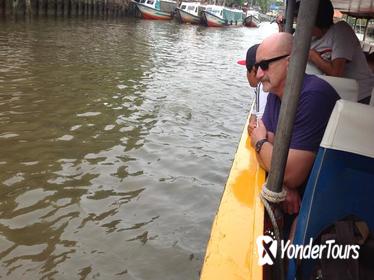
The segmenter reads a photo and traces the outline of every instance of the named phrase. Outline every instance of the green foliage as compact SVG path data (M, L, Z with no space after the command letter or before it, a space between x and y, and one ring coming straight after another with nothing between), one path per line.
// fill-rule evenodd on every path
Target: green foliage
M257 0L253 2L256 2L256 5L260 6L262 11L262 12L266 13L268 10L270 4L270 0Z
M227 5L231 7L231 6L235 6L240 7L244 5L244 0L229 0L225 2L227 3Z

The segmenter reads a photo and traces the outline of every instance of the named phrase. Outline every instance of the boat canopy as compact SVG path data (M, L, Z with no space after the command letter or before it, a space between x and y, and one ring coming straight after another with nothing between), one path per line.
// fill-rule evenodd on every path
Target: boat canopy
M207 11L217 16L218 16L222 17L223 13L223 6L211 5L207 5L206 11Z
M199 4L201 3L195 2L182 2L180 6L180 9L191 13L193 12L197 12L198 11L198 7L203 5Z
M341 12L349 15L350 16L365 18L374 18L374 0L332 0L332 3L335 9L339 10Z

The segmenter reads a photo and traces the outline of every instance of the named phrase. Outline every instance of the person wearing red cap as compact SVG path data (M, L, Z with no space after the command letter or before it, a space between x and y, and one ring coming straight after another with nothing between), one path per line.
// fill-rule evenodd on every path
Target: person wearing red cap
M249 124L247 130L250 135L252 131L257 125L257 120L262 118L265 109L268 93L264 92L261 84L259 80L256 76L257 72L255 67L256 59L256 54L259 44L254 44L256 45L251 46L247 51L246 59L236 62L241 65L245 65L247 69L247 78L248 82L251 87L255 88L255 105L251 114Z

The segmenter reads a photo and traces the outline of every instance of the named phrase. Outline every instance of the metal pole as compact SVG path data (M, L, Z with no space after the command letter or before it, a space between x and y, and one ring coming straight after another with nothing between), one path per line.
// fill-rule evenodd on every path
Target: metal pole
M303 0L301 3L298 15L297 25L291 57L290 63L288 68L288 72L284 96L282 98L280 113L272 156L271 166L267 186L272 191L278 192L282 191L284 172L287 160L288 152L298 101L306 66L310 46L312 29L314 25L319 2L319 0Z
M318 7L319 0L309 0L307 1L301 1L300 7L298 15L297 26L291 56L286 83L285 92L282 101L273 150L270 170L267 183L267 188L272 191L277 192L281 192L283 186L284 174L287 161L288 153L299 97L303 80L310 47L312 29L314 25ZM280 244L278 244L277 257L277 265L276 267L278 275L277 279L284 280L284 271L283 260L281 259Z
M286 19L285 32L292 33L293 23L294 16L294 12L296 5L296 0L288 0L287 4L286 13Z
M367 35L369 22L370 20L370 18L367 18L366 21L366 25L365 26L363 38L362 42L364 43L365 40Z

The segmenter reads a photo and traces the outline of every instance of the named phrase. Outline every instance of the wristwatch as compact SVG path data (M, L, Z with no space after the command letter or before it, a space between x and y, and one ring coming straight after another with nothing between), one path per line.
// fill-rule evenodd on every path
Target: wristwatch
M266 139L260 139L262 140L258 140L255 145L255 150L258 154L260 152L262 147L264 143L268 142L268 140Z

